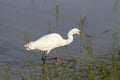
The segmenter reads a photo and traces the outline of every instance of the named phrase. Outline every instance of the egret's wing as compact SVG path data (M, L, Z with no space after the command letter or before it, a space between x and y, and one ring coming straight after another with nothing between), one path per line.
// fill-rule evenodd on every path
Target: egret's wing
M51 33L53 34L48 34L35 41L35 43L39 48L39 49L43 50L47 50L49 48L53 49L54 48L61 46L64 40L60 35L56 33Z

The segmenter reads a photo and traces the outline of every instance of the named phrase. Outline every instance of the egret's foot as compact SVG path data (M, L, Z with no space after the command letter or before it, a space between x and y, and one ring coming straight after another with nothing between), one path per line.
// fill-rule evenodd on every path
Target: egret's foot
M42 59L44 65L46 62L45 58L43 61Z
M41 60L44 61L46 59L42 57Z
M43 62L44 65L46 63L47 55L45 54L43 54L41 59Z
M53 58L53 59L57 60L59 58L57 57Z
M40 59L43 61L43 64L47 63L46 62L46 58L41 57L43 58Z

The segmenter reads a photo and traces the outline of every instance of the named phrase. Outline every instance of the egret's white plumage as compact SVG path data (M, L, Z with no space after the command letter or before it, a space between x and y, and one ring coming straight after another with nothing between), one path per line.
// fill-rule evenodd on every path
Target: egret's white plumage
M48 55L50 51L55 48L58 47L64 46L70 44L73 40L73 35L76 34L82 34L80 30L78 28L75 28L71 29L68 33L68 39L64 39L61 37L62 36L57 33L54 33L48 34L35 41L30 42L26 44L25 43L25 47L26 49L24 50L36 50L47 51L47 53Z

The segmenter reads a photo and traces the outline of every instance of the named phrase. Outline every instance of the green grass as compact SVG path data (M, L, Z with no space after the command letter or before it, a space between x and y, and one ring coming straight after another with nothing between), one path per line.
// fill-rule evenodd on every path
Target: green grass
M119 76L120 72L120 64L119 60L120 56L116 54L116 55L112 56L114 55L108 54L110 55L106 54L108 55L101 55L95 58L94 58L90 56L89 55L89 59L85 58L81 58L75 61L67 59L66 60L60 59L59 59L55 61L49 62L51 61L47 61L47 63L43 65L43 64L38 62L34 63L27 63L26 66L25 66L21 69L19 69L19 71L17 73L21 79L22 80L119 80L120 78ZM28 70L27 75L23 72L26 71L26 68ZM36 67L37 69L39 71L36 71ZM24 73L21 73L22 72Z

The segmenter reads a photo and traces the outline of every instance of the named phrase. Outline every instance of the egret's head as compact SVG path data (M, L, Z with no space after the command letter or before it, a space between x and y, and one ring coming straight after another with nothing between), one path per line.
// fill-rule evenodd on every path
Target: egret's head
M74 28L69 32L76 34L78 34L83 35L83 34L78 28Z
M81 31L77 28L73 28L69 33L74 34L81 34L79 35L90 37L89 35Z
M79 34L83 36L87 36L89 39L90 37L88 34L81 31L77 28L74 28L73 31L77 34Z
M33 42L30 42L24 45L26 51L27 49L29 51L30 50L34 50L36 48L33 46Z

